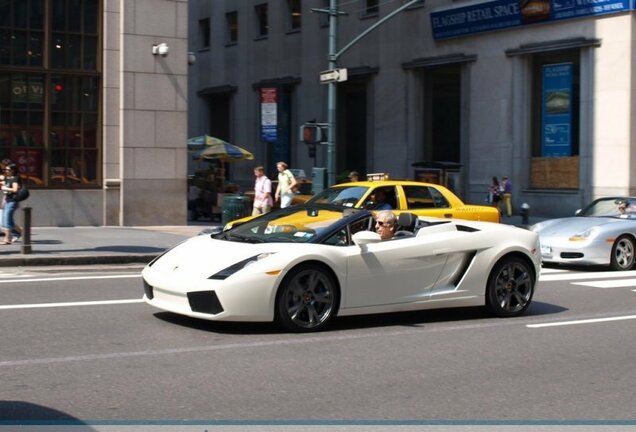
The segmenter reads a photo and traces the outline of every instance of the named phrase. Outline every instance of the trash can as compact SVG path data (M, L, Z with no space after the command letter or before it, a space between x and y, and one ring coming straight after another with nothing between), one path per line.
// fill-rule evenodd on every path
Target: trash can
M237 194L224 194L222 206L222 224L224 225L231 221L251 215L252 211L252 203L250 198L246 196Z

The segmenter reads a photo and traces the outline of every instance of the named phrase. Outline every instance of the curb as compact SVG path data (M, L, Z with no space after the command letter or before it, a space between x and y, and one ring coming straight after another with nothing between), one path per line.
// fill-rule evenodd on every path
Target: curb
M25 256L4 258L0 258L0 267L33 266L52 266L75 265L115 264L119 264L142 263L146 264L160 254L137 254L135 255L121 255L107 256L103 255L83 256L71 256L73 255L48 257L42 256Z

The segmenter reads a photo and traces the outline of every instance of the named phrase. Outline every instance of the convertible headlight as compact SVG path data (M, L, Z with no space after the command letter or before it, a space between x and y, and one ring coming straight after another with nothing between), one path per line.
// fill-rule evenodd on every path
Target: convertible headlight
M570 237L569 236L569 241L583 241L587 240L592 237L593 237L598 233L599 229L599 227L593 227L586 230L581 233L578 233Z
M262 253L251 257L234 264L224 269L209 277L211 279L223 280L246 267L258 261L268 257L274 254L274 252L270 252L268 253Z

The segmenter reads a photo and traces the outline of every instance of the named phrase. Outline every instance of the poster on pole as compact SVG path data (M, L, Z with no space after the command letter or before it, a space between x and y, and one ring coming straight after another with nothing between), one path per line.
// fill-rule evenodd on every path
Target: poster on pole
M543 65L542 121L542 157L558 157L571 156L572 146L572 83L573 63L562 63L558 64Z
M277 88L269 88L260 88L261 110L261 139L265 142L277 142L277 127L278 123L277 118Z

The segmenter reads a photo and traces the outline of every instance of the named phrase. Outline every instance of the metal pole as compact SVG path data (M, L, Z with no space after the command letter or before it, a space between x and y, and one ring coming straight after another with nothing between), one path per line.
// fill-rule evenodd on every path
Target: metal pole
M327 121L329 126L328 128L327 151L327 162L328 186L334 185L336 181L336 107L337 100L336 87L335 82L328 83L328 117ZM329 51L328 56L329 64L328 69L332 70L336 68L337 19L338 9L338 0L330 0L329 13Z
M23 210L24 214L23 215L23 222L22 243L21 250L22 254L31 254L32 251L31 246L31 207L24 207Z

